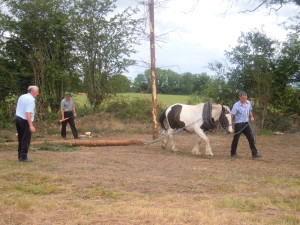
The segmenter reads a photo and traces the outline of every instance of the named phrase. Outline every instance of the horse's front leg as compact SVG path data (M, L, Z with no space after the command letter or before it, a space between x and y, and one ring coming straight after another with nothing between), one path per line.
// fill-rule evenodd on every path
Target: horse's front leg
M205 141L206 145L205 150L205 155L207 155L209 157L213 157L213 153L211 149L210 142L208 138L203 131L203 130L197 127L195 130L195 131L199 136L200 138L197 142L193 150L193 152L197 145L197 147L199 152L199 146L200 142L198 141L201 140L201 138Z

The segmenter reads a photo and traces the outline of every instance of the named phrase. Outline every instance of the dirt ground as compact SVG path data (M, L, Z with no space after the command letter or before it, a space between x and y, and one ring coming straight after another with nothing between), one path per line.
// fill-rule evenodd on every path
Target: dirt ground
M193 156L191 152L196 140L196 134L184 134L174 137L179 150L176 154L170 150L170 146L165 150L161 148L161 142L146 145L82 147L78 150L70 152L30 150L29 157L35 161L30 164L16 162L17 151L10 148L15 144L6 145L2 141L0 149L0 169L2 170L0 178L0 224L192 224L297 224L300 220L299 213L300 137L300 133L269 136L255 136L259 153L263 155L262 159L252 160L247 140L241 136L238 149L241 159L228 158L232 135L220 134L208 134L214 155L212 160L203 155ZM88 123L86 118L77 119L77 126L82 133L98 129L98 133L92 133L92 138L82 137L81 141L104 140L135 140L152 141L151 126L145 126L139 123L125 124L120 121L106 119L106 123L100 122ZM25 188L22 193L17 186L26 186L31 180L25 177L37 176L35 172L47 178L35 178L41 183L54 185L56 188L53 192L38 194ZM59 134L43 135L36 133L32 140L37 141L61 141ZM201 142L201 152L204 152L205 143ZM19 177L5 175L13 172ZM62 142L68 143L73 142L69 134L70 139ZM17 201L26 201L23 205ZM46 129L40 126L40 130Z

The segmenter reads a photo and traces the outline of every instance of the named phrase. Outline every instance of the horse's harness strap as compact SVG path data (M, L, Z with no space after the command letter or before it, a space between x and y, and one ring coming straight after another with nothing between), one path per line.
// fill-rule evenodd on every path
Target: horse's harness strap
M204 104L203 111L202 115L203 123L200 127L206 131L208 131L214 129L217 125L217 124L212 117L212 103L210 102L208 102Z

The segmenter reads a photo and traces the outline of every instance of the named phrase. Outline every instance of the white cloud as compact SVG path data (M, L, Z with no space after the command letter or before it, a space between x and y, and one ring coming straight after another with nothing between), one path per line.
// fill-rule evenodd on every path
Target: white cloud
M242 10L255 8L254 4L246 4L250 1L239 1L240 4L230 7L228 1L220 0L209 1L185 0L171 0L167 3L165 8L156 9L155 14L155 34L158 35L168 33L163 39L165 43L159 41L156 47L156 66L165 68L167 67L179 73L190 72L195 73L207 72L209 71L205 68L209 62L223 58L224 51L234 47L241 32L248 32L254 29L262 30L267 33L268 37L280 40L285 40L286 33L283 28L278 25L287 20L291 16L299 12L299 6L298 8L293 5L284 7L276 13L272 12L271 14L264 8L252 13L241 13ZM132 57L135 59L150 62L150 52L148 40L137 48L141 51ZM133 78L139 73L141 73L147 68L143 67L131 67L127 75ZM125 2L132 6L137 2L133 0L120 0L123 6L126 6Z

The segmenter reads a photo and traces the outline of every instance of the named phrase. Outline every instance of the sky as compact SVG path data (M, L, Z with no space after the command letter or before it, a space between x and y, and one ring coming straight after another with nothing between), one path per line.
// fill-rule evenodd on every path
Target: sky
M254 0L239 0L237 4L232 4L227 0L167 0L163 6L155 9L155 35L161 37L156 39L156 67L164 69L170 69L180 74L187 72L198 74L205 72L209 74L213 74L207 67L209 63L216 61L222 61L225 52L236 46L238 38L242 32L246 33L255 29L266 33L269 38L284 41L287 33L280 24L288 20L292 16L300 13L300 8L293 4L285 6L276 12L267 10L262 8L254 12L241 13L242 11L255 8ZM143 62L150 62L150 45L149 40L145 40L136 48L139 52L130 58L140 61L137 66L129 67L125 75L133 81L137 74L142 73L150 67ZM117 6L121 8L130 6L133 7L137 5L137 0L117 0ZM141 9L141 13L144 13L144 9Z

